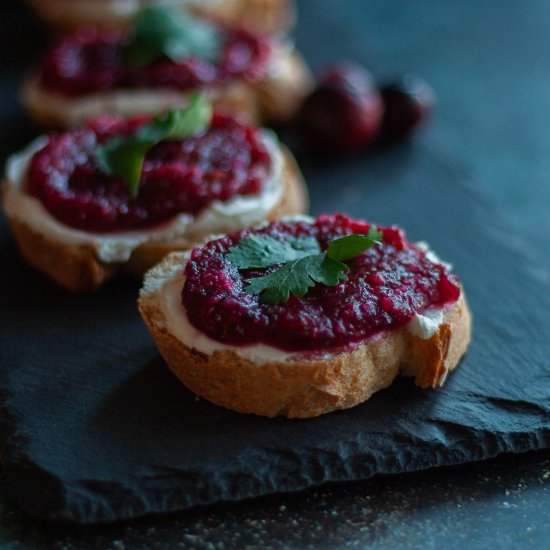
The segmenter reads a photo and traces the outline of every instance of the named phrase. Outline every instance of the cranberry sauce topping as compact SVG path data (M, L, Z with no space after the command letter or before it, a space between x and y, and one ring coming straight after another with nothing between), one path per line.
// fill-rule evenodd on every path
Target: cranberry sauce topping
M195 89L226 82L234 78L241 78L252 81L256 81L265 75L270 49L268 41L257 38L245 31L220 27L223 43L220 59L215 63L194 57L176 63L164 56L144 66L131 67L124 63L123 54L124 38L119 35L101 34L90 30L82 31L63 40L48 53L43 63L40 74L41 85L50 90L69 96L75 96L114 89L143 87L148 88L175 88L185 90Z
M32 157L26 183L26 191L40 200L46 209L61 222L75 228L97 232L106 232L153 227L181 213L197 214L215 200L228 201L232 196L257 194L262 190L271 164L270 157L262 142L259 132L229 117L215 114L209 129L201 135L182 140L164 141L152 148L145 157L138 196L134 199L130 198L127 184L121 178L101 174L93 153L96 145L114 136L131 135L143 123L143 119L126 121L118 117L104 116L92 121L85 127L57 136L50 137L48 144Z
M242 238L250 235L252 231L283 239L288 235L303 236L315 236L324 250L329 240L349 234L367 234L370 224L341 215L319 216L314 222L275 222L261 229L247 230L211 242L194 250L185 270L186 280L182 293L182 302L192 325L215 340L232 345L266 344L287 351L319 351L329 349L348 349L380 331L401 327L410 321L417 312L421 312L432 306L440 306L457 301L460 294L458 279L441 265L430 262L425 256L425 252L406 240L403 231L396 227L379 227L383 235L383 244L374 246L348 263L348 280L331 287L317 283L302 299L291 295L288 302L272 305L259 302L259 297L245 292L245 280L266 273L266 269L240 271L225 258L228 249Z

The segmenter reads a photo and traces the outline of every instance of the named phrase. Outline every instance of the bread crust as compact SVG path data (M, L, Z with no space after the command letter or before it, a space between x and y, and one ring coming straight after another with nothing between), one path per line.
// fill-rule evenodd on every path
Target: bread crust
M24 82L21 92L21 99L30 117L45 128L68 129L81 124L91 117L107 113L113 113L129 116L140 114L153 114L173 108L187 106L190 92L171 89L116 90L108 92L89 94L74 98L50 91L42 87L36 74L31 74ZM313 77L302 56L296 51L279 53L278 68L267 75L263 81L255 85L239 80L234 80L211 91L210 96L215 108L238 117L251 125L259 125L265 120L277 123L284 123L292 118L313 86Z
M165 255L176 250L189 250L210 236L205 234L189 235L179 241L165 242L161 241L145 243L135 249L127 263L105 263L98 260L92 247L66 244L47 238L16 217L8 215L8 221L22 256L31 265L46 274L62 286L76 293L94 291L100 288L107 281L120 274L128 274L140 277L151 267L162 260ZM281 201L269 213L266 219L270 221L284 215L300 214L306 212L308 207L308 196L303 178L291 153L283 147L284 166L283 170L284 188ZM5 194L8 183L2 186Z
M35 74L31 74L25 81L21 93L22 102L33 120L45 128L66 130L82 124L88 119L106 113L118 114L125 116L154 114L171 109L184 107L188 105L190 93L173 89L129 90L118 90L72 98L44 89ZM211 97L213 105L216 109L238 117L246 123L259 126L261 119L256 89L248 84L238 81L234 81L219 88Z
M176 377L194 393L218 405L243 413L251 413L269 417L308 418L336 410L352 407L370 398L373 393L389 386L400 373L414 376L416 384L424 388L440 386L450 371L454 369L465 352L471 339L471 315L462 290L459 300L445 311L444 319L438 331L429 340L423 340L409 332L405 327L373 337L353 351L341 353L327 359L277 361L258 364L242 357L233 351L216 351L211 355L206 355L185 345L167 330L164 315L158 304L159 285L155 281L164 273L184 264L185 258L181 253L170 255L146 275L138 303L142 317L161 354Z
M205 6L198 2L193 8L196 13L217 18L221 21L240 26L250 31L261 35L287 32L293 26L296 17L294 3L290 0L225 0L215 5ZM75 2L44 0L28 0L43 20L58 30L64 32L71 32L85 25L107 30L128 28L135 14L135 12L115 13L106 6L102 9L96 1L93 10L80 11Z

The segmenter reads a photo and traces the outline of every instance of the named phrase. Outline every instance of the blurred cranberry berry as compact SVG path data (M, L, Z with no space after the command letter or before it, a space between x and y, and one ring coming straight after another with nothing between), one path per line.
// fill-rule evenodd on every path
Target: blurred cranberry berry
M304 102L298 117L299 128L304 144L313 151L330 154L342 154L354 152L366 145L377 135L382 121L383 105L380 94L370 73L359 65L348 63L331 67L320 77L318 86Z
M384 104L383 133L386 138L396 140L404 138L410 134L429 114L435 102L435 94L432 88L424 81L418 78L406 77L399 81L382 87L381 92Z

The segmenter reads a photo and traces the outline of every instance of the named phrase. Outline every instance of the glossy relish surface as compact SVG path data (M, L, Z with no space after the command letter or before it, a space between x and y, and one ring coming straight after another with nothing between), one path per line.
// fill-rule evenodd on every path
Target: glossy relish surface
M68 96L76 96L118 89L155 88L171 88L181 90L200 89L238 78L256 82L266 74L271 50L269 40L256 37L245 31L220 26L219 30L223 45L218 59L214 61L193 57L176 62L164 56L142 66L132 66L125 61L123 53L127 38L123 35L84 30L62 40L48 52L41 67L39 78L41 86L51 91Z
M396 227L378 227L383 236L383 243L372 247L347 263L349 267L348 279L332 287L317 283L302 299L291 294L288 302L273 304L262 303L260 297L246 292L246 280L275 270L278 266L260 270L239 270L225 257L230 247L253 232L284 240L288 236L315 236L323 251L330 240L350 234L367 234L371 224L341 215L322 215L312 222L302 221L293 222L277 221L259 229L247 230L210 242L194 250L185 268L186 281L182 293L182 303L193 326L213 339L227 344L238 345L265 344L282 350L320 352L327 350L348 349L383 331L403 327L418 313L432 307L440 307L457 301L460 295L459 280L443 266L427 260L425 251L407 240L403 231Z
M215 200L226 201L237 195L253 195L262 191L271 167L271 159L262 141L260 132L228 116L215 114L208 130L192 138L161 141L146 154L137 196L132 199L127 182L119 177L107 175L100 170L94 154L97 145L117 136L131 136L145 122L144 118L127 120L114 116L103 116L91 121L84 127L59 135L51 136L46 146L31 158L26 181L26 192L39 199L50 214L63 223L74 228L95 232L112 232L153 227L169 220L180 213L197 214Z

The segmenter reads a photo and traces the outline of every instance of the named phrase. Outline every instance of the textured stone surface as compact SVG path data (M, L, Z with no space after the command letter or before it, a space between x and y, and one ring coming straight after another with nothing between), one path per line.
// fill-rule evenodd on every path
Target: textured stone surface
M60 550L116 550L133 549L137 550L187 548L200 550L257 548L274 549L303 548L312 549L357 548L404 549L417 548L484 549L491 548L545 548L550 534L550 521L545 507L550 495L550 452L507 456L481 463L395 476L382 476L362 482L332 484L302 492L203 507L167 517L156 517L118 525L78 527L32 522L6 505L0 509L0 545L7 550L50 548Z

